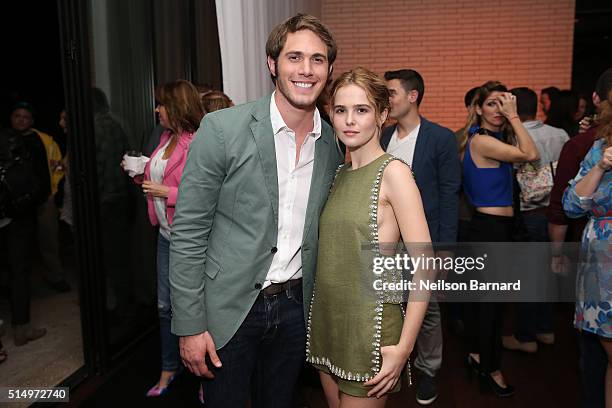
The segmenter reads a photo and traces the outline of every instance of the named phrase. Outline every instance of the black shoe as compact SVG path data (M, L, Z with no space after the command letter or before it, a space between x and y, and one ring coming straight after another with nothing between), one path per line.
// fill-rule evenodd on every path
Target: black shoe
M64 280L63 279L58 281L52 281L45 278L44 280L47 286L59 293L63 293L68 292L71 290L71 286Z
M430 377L429 375L423 374L418 385L416 396L416 401L421 405L428 405L432 403L437 399L438 395L437 385L435 377Z
M481 369L480 365L469 353L465 362L467 376L469 381L471 381L474 374L477 378L480 375Z
M512 396L515 392L514 387L508 384L504 387L502 387L493 379L491 375L481 372L479 379L480 381L480 387L482 392L489 390L493 391L498 397L508 397Z

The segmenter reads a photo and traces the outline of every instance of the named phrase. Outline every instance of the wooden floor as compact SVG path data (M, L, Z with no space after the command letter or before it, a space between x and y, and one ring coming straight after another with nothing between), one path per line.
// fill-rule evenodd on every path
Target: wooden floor
M508 381L516 387L517 391L513 397L505 399L498 398L492 394L481 394L476 381L470 382L464 367L465 350L462 339L444 327L444 354L443 365L439 375L440 397L430 406L439 408L516 407L578 407L580 403L580 387L578 367L578 351L575 332L572 328L572 304L557 305L555 317L556 344L552 346L542 346L536 354L529 355L518 352L503 351L503 369ZM167 395L157 399L144 398L147 389L157 380L159 363L159 349L157 336L152 336L134 355L131 362L122 369L96 393L84 402L84 406L105 407L128 403L135 406L199 406L196 399L198 383L196 378L189 374L183 374L175 382ZM322 390L308 378L301 382L302 403L296 406L317 408L326 406ZM415 402L415 387L404 387L401 392L390 397L387 408L420 406ZM512 311L508 310L504 327L510 331L512 324Z

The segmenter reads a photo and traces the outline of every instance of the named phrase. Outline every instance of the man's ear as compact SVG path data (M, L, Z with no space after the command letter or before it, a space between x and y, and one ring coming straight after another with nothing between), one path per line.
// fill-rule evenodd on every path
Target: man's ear
M269 70L272 76L275 77L277 76L276 71L276 61L272 58L269 55L267 58L267 62Z
M417 90L411 90L409 93L409 99L411 103L416 103L416 102L418 99L419 94Z

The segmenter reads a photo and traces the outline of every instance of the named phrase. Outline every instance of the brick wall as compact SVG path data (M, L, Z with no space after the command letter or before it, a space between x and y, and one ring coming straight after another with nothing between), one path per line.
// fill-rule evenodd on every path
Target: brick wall
M463 100L466 91L491 79L501 80L509 87L527 86L538 92L549 85L567 89L571 84L574 16L575 0L515 0L508 2L490 2L479 0L324 0L322 6L322 19L332 30L338 42L339 52L334 70L336 75L360 64L380 74L387 70L410 68L417 70L425 79L425 93L420 112L428 118L452 129L463 126L466 116Z

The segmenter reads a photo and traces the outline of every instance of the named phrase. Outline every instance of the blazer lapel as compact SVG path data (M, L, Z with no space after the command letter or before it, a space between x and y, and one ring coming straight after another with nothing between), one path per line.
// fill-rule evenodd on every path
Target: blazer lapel
M320 215L315 210L320 208L319 204L321 200L321 196L325 187L325 179L327 166L329 158L329 150L330 146L329 135L332 132L322 123L321 137L315 143L315 152L311 182L305 220L305 225L302 242L307 235L314 219Z
M178 167L180 163L185 161L184 155L186 155L189 148L189 144L193 137L194 136L189 136L188 132L184 132L178 137L177 144L175 150L168 160L165 172L164 173L164 177L168 176L171 173Z
M427 136L428 130L428 122L421 116L421 122L418 134L413 157L412 166L412 170L416 178L420 172L422 164L425 159L425 154L429 141Z
M277 167L275 149L274 136L270 118L269 106L270 102L270 96L261 99L257 102L258 106L254 109L253 114L254 120L251 122L250 127L259 152L260 159L263 169L265 184L269 194L275 220L278 226L278 204L279 200Z

